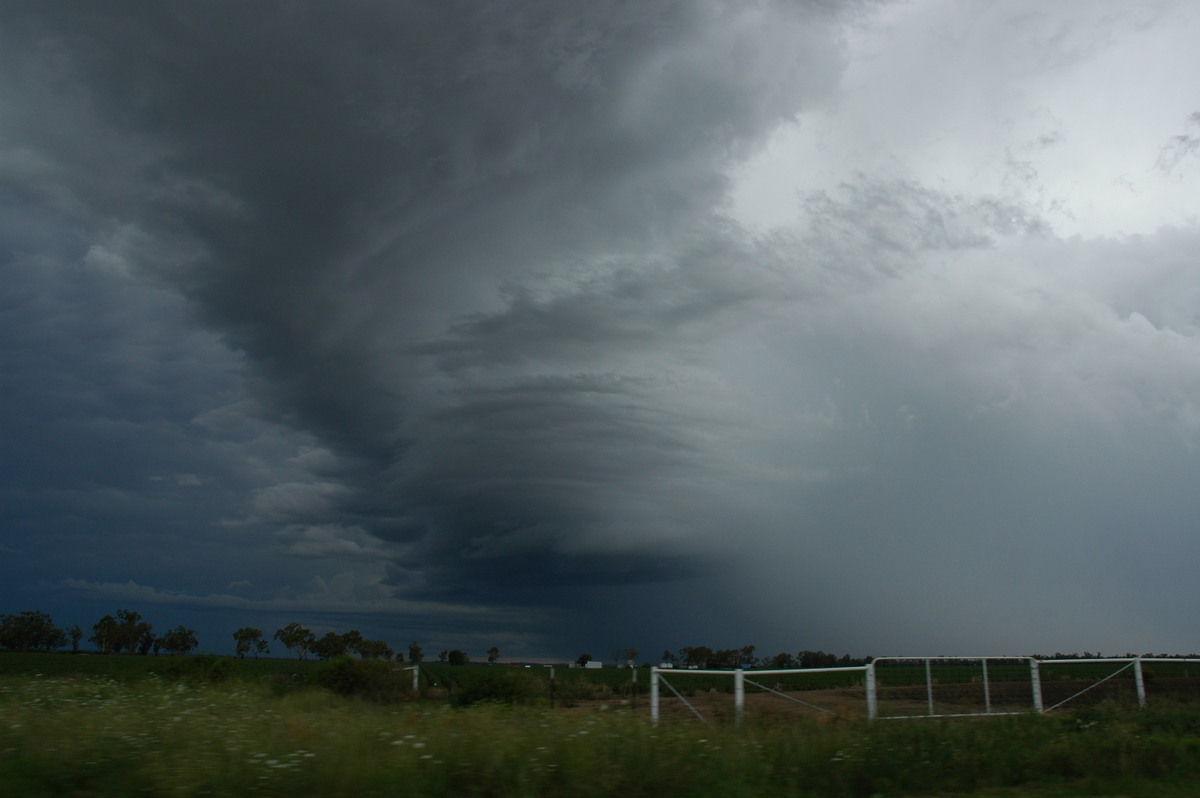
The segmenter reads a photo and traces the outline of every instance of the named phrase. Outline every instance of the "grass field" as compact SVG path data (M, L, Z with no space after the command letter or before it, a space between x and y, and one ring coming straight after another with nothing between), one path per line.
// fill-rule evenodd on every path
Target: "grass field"
M304 667L318 674L321 668L283 660L240 661L212 682L210 660L171 673L153 658L57 656L77 663L50 674L52 654L19 661L0 654L0 794L18 796L198 795L611 796L960 796L979 798L1080 796L1194 796L1200 779L1200 706L1187 702L1152 703L1146 710L1112 702L1070 713L937 721L876 722L828 716L780 721L752 717L745 727L677 721L651 726L642 712L551 708L541 701L527 707L487 703L457 708L445 700L411 700L382 704L337 695L300 676ZM513 678L541 678L514 670Z

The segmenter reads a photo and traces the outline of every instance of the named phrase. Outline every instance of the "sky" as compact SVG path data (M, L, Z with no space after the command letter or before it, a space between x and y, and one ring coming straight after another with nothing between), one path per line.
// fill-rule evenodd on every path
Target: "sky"
M0 7L0 614L34 609L88 630L102 615L132 608L163 631L181 623L199 631L201 650L232 653L234 629L301 623L318 633L356 629L395 648L461 649L479 659L494 645L505 659L568 659L633 646L651 661L665 648L755 646L761 655L812 649L866 656L1200 651L1200 79L1200 6L1187 0L903 0L559 0L139 3L48 0Z

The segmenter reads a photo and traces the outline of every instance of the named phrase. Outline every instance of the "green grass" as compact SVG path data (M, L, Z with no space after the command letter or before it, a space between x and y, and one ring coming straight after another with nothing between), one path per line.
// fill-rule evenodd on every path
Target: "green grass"
M644 712L571 710L489 704L460 708L429 700L382 705L344 698L315 687L272 688L278 679L171 680L153 675L77 675L0 676L0 793L17 796L206 795L453 796L701 796L742 797L971 796L975 798L1193 795L1200 775L1200 708L1190 703L1159 703L1142 710L1112 703L1068 714L943 721L867 721L826 717L775 721L752 717L744 727L676 721L650 726Z

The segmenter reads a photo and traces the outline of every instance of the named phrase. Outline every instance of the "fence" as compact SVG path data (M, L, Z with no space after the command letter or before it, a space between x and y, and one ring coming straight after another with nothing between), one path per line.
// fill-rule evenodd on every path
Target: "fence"
M923 658L889 657L872 660L868 718L879 719L1016 714L1042 710L1038 661L1028 657L1009 657Z
M713 670L695 669L677 670L651 667L650 686L651 719L655 724L659 721L661 710L660 685L665 685L691 713L704 721L704 716L695 700L689 700L665 678L665 674L678 674L692 680L701 679L701 686L727 682L728 677L733 676L733 714L736 721L741 722L745 712L747 685L762 692L819 712L835 712L829 706L799 697L797 693L805 694L832 690L841 695L847 690L855 692L856 674L869 672L870 665L853 667L764 670ZM712 700L718 694L716 688L709 686L707 703L710 713L720 714L719 705Z
M775 707L786 705L809 712L864 714L871 719L983 716L1049 712L1067 705L1075 706L1107 699L1135 699L1144 707L1148 694L1200 698L1200 659L1137 657L1047 660L1030 657L886 657L855 667L769 670L707 670L652 668L650 680L651 720L658 723L663 705L660 688L665 687L688 712L705 721L703 709L718 717L731 713L735 723L745 718L747 693L771 697ZM718 697L726 694L732 677L733 707ZM672 682L690 682L687 697Z
M1039 664L1045 712L1068 704L1076 705L1114 698L1118 699L1136 697L1139 706L1145 706L1148 696L1200 699L1200 659L1137 657L1133 658L1097 658L1085 660L1040 660Z

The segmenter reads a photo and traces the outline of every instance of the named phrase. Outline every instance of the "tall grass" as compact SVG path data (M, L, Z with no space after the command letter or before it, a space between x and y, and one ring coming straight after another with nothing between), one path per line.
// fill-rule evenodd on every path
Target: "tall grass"
M1143 711L1113 704L1072 716L1022 716L954 721L869 722L843 719L750 723L741 728L680 722L651 727L644 715L627 711L592 712L486 704L462 708L424 702L383 705L344 698L314 686L274 692L265 683L169 681L152 676L135 682L104 677L0 677L0 794L18 796L196 795L611 796L890 796L923 794L1032 795L1094 794L1104 788L1122 795L1181 795L1200 778L1200 713L1194 706L1163 704Z

